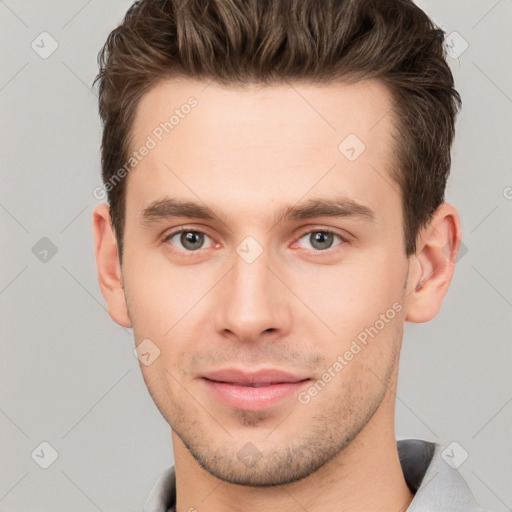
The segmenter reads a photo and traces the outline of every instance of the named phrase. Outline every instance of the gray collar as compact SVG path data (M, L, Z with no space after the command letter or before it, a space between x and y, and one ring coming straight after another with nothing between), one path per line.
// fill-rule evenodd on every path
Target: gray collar
M406 512L454 512L458 511L469 512L486 512L478 506L467 484L457 469L451 466L442 456L442 448L439 444L420 440L409 439L397 441L397 445L400 461L406 482L415 495Z
M396 441L401 465L407 485L415 495L409 507L406 512L486 512L478 506L468 486L457 469L450 466L441 455L441 446L435 443L422 440L409 439ZM164 471L154 485L140 512L173 512L176 499L176 483L174 465Z

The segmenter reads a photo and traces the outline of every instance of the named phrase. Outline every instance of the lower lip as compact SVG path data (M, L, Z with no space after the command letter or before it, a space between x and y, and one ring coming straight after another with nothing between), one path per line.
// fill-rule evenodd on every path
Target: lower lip
M249 411L260 411L268 409L298 392L309 383L310 379L303 380L298 382L277 383L261 387L239 386L222 382L213 381L203 378L202 380L212 394L225 404L233 408Z

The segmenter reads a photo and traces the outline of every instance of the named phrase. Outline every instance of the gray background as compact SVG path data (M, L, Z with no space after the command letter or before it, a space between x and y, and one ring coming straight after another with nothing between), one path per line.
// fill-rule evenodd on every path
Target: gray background
M0 362L0 511L137 511L161 471L173 462L170 430L147 393L133 349L133 333L114 324L108 316L96 280L90 213L97 202L91 191L100 184L99 150L101 131L95 95L89 88L97 71L96 54L108 35L123 16L131 0L0 1L0 74L1 164L0 217L3 250L0 268L1 353ZM420 6L448 33L458 32L469 46L458 58L449 58L464 105L458 121L452 172L446 198L460 210L466 252L460 259L441 314L429 324L407 324L397 401L397 436L430 439L446 446L455 440L469 456L459 468L479 502L488 509L499 512L512 508L512 392L511 377L512 239L510 230L512 207L511 143L512 137L511 0L419 1ZM45 60L31 48L32 41L41 44L41 32L48 31L60 46ZM59 454L49 469L42 469L31 456L35 449L41 462L50 452L37 447L46 440ZM457 40L453 51L463 50L463 40ZM53 255L49 243L46 236L58 251ZM44 50L51 48L49 39L45 39Z

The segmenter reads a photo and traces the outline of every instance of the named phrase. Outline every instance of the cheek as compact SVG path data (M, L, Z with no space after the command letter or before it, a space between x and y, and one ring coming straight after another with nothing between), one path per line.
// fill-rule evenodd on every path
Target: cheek
M193 265L180 267L171 265L163 256L161 252L144 254L142 251L132 253L125 261L125 292L134 328L142 336L153 336L158 339L163 339L182 321L187 322L187 317L194 307L208 291L210 280L206 272L198 272Z
M204 299L215 280L212 275L199 272L193 266L174 268L167 261L150 254L134 253L125 261L126 280L125 291L135 339L137 345L148 339L149 345L158 355L150 365L141 364L141 369L151 394L167 392L167 387L173 383L173 377L180 382L186 377L185 364L187 356L196 349L191 342L191 338L197 341L201 337L198 331L204 327L203 310L207 303Z
M380 257L362 258L357 262L342 262L338 265L320 266L312 270L299 272L289 276L292 288L317 318L320 329L342 343L356 336L360 332L378 322L381 316L388 312L386 326L402 308L404 271L403 265L384 256ZM307 319L312 315L308 312ZM323 322L325 329L321 328Z
M381 386L381 382L395 364L402 340L404 319L403 290L404 268L395 262L382 259L380 263L348 272L343 283L339 283L339 291L329 304L328 318L336 335L336 341L328 346L327 360L329 365L336 364L336 375L342 375L338 385L358 386L360 392L372 389L376 393Z

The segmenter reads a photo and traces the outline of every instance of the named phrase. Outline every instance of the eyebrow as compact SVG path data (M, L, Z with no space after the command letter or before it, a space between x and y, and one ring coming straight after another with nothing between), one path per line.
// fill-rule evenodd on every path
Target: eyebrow
M276 215L276 223L289 220L302 220L325 216L330 217L346 217L355 218L370 222L374 222L376 218L375 212L368 207L348 198L342 197L335 199L311 199L303 203L283 207ZM205 220L220 221L226 224L226 217L205 204L187 200L166 197L153 202L141 212L141 220L144 225L150 225L161 220L165 220L178 217L196 218Z

